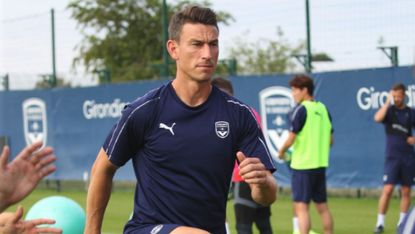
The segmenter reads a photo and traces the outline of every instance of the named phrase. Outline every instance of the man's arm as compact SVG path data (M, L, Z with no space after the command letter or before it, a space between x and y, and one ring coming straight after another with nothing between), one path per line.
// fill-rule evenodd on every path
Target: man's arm
M239 172L244 181L250 185L251 191L251 195L254 201L262 205L266 206L272 204L276 200L277 196L277 185L276 181L270 172L260 160L259 158L255 157L247 157L240 151L236 154L239 162Z
M384 119L387 113L388 107L390 106L391 100L393 96L393 91L390 91L389 96L388 94L387 99L384 105L375 113L374 117L374 121L377 122L382 122Z
M87 197L86 214L86 225L84 233L87 234L97 234L101 233L101 228L104 215L106 207L110 198L112 186L113 177L117 169L117 167L110 162L107 155L105 151L101 147L101 149L93 166L91 172L91 178L90 185L88 191Z
M282 146L279 151L278 156L280 159L284 159L285 152L294 144L296 137L296 133L292 132L289 132L289 134L286 140Z
M250 184L251 190L251 195L254 201L260 204L265 206L270 205L276 200L277 196L277 183L271 172L267 170L266 173L265 182L263 183L254 183Z

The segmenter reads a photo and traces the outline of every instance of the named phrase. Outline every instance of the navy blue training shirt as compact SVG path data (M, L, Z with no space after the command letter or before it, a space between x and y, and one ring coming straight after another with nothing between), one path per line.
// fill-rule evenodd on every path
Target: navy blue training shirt
M133 217L126 226L125 231L131 231L133 227L141 227L147 224L177 224L200 228L213 233L225 233L225 220L227 196L237 151L241 150L245 155L259 157L266 168L273 172L275 168L267 148L261 131L250 108L244 104L213 86L211 93L205 103L196 107L189 107L180 100L170 82L136 100L125 108L119 121L108 136L103 147L112 163L121 167L131 158L137 180L134 204L134 212Z
M403 109L399 109L394 106L390 106L387 111L386 115L382 123L384 124L386 133L386 156L390 158L399 158L406 157L414 154L414 150L413 146L407 143L407 138L412 135L412 128L415 127L415 110L408 107L406 107Z

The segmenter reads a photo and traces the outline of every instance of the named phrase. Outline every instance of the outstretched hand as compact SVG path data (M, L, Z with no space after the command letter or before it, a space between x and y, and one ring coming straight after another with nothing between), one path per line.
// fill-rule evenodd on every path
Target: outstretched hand
M12 162L8 163L10 151L9 147L5 146L0 157L0 212L7 208L7 206L17 203L27 196L37 185L41 179L55 171L56 167L52 163L57 159L53 154L53 150L51 147L47 147L40 149L42 146L42 142L38 142L24 148L15 158Z
M51 219L42 219L26 220L22 220L23 214L23 209L20 205L15 213L4 213L0 214L0 233L5 234L26 234L49 233L62 233L62 230L58 228L46 227L39 227L40 225L49 224L53 224L56 222Z

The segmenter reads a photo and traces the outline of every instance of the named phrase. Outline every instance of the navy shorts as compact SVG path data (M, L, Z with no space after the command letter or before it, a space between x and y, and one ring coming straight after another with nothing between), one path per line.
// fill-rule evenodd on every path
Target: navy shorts
M413 185L415 181L415 157L409 156L406 158L398 158L386 157L384 166L384 170L383 183L386 184L399 184L407 186Z
M172 232L173 230L182 225L172 224L153 224L136 226L134 223L130 222L125 226L123 234L168 234Z
M327 202L326 181L325 168L318 168L316 169L299 170L293 169L292 172L292 178L291 182L292 190L292 198L294 202L303 202L308 204L311 200L317 203L323 203Z

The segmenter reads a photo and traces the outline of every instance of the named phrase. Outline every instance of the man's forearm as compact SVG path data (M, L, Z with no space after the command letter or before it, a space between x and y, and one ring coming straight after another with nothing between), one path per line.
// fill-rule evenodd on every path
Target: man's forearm
M288 149L293 145L296 138L296 134L292 132L290 132L286 140L280 149L278 153L279 153L279 157L283 157L283 156Z
M106 207L110 198L112 186L112 181L115 171L111 171L99 170L100 166L95 165L92 171L91 182L88 191L87 197L86 220L85 234L101 233L101 228L104 215Z
M276 200L277 196L277 184L275 179L272 175L271 173L268 173L266 181L266 183L262 184L255 184L251 186L251 193L253 200L259 204L266 206L271 204Z
M101 233L101 228L105 210L109 200L111 194L112 182L112 177L105 178L101 177L97 177L92 179L88 192L87 199L86 220L86 224L85 233L91 234L94 233Z

